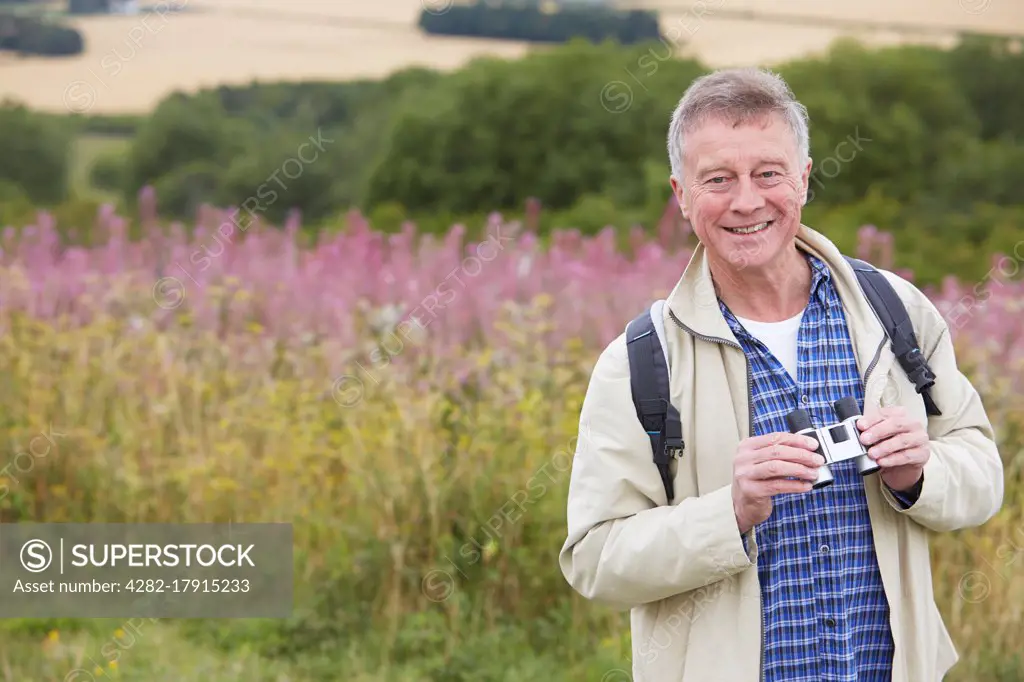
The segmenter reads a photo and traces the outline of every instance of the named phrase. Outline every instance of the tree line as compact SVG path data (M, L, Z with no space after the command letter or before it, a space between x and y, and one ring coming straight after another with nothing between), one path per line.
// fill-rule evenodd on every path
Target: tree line
M564 5L548 8L549 3L532 0L505 1L497 3L487 2L456 3L442 11L426 5L421 11L417 26L429 34L467 36L547 43L564 43L576 38L583 38L593 42L613 40L621 44L632 44L663 39L657 12L642 10L622 10L605 4Z
M79 31L54 21L30 14L17 14L12 11L3 9L4 1L0 0L0 54L6 51L25 56L35 55L46 56L72 56L84 52L84 40Z
M21 196L24 204L51 204L72 199L68 176L67 140L85 131L119 131L132 137L127 153L102 156L92 169L93 185L117 192L129 208L140 186L155 185L163 213L189 220L202 203L240 206L279 171L277 200L262 203L266 219L279 222L290 208L299 208L308 224L327 221L355 206L390 226L412 217L428 229L446 229L454 220L475 220L496 209L515 216L532 197L548 207L550 222L592 231L610 225L652 224L670 197L665 139L669 115L688 83L709 69L697 61L672 57L667 43L628 47L579 41L510 61L483 57L452 73L410 68L383 80L339 83L275 83L210 89L194 95L174 94L143 118L39 117L10 106L0 112L0 196ZM955 245L976 253L1005 247L1024 215L1024 56L1011 42L977 37L949 51L915 46L870 50L851 42L838 43L827 55L777 66L810 111L814 168L808 218L845 226L874 222L896 232L925 268L965 269ZM283 166L312 134L332 140L314 162Z

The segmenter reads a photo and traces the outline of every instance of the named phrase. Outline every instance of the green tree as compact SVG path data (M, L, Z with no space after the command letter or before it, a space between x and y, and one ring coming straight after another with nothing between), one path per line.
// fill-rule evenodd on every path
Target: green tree
M125 191L127 197L133 197L142 186L154 183L162 177L183 167L198 162L207 162L225 168L235 158L252 152L260 143L249 123L228 116L217 102L205 98L192 101L174 95L160 104L152 116L141 125L128 153L128 161L125 177L127 184Z
M200 206L206 203L213 203L222 180L223 170L219 165L209 160L198 160L181 165L162 176L153 184L161 213L178 218L190 219L195 217Z
M225 172L217 190L218 204L241 207L245 221L250 212L265 220L280 224L291 208L301 209L305 221L316 221L327 215L339 203L334 191L339 168L345 160L338 147L338 134L332 132L298 129L278 132L244 155L237 157Z
M778 69L808 109L811 123L811 151L815 164L811 186L815 199L837 204L857 200L875 189L895 199L910 200L935 190L949 163L955 164L980 131L980 123L967 98L947 71L942 52L930 48L908 47L871 51L847 40L836 45L823 59L807 59L792 62Z
M1012 39L974 36L966 38L962 43L948 53L949 74L970 102L981 123L980 136L986 140L1012 140L1017 143L1024 142L1024 51Z
M393 200L413 210L444 208L459 211L517 207L533 195L552 208L568 207L584 194L607 193L615 202L643 202L646 196L644 165L651 156L660 156L668 174L664 135L672 105L688 83L703 70L695 62L672 60L650 64L640 82L626 83L638 72L651 47L625 49L575 42L565 47L511 62L492 59L480 59L454 75L398 117L385 150L371 173L366 200L370 206Z
M39 116L23 106L7 102L0 106L0 182L6 182L19 187L30 200L43 204L53 204L65 199L68 191L69 155L72 127L56 118Z

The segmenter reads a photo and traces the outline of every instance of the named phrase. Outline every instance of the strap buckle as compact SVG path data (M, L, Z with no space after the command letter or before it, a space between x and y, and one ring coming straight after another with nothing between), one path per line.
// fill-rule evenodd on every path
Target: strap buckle
M682 454L684 446L684 442L682 436L682 430L680 420L671 415L665 422L664 434L663 438L666 455L671 459L678 459Z
M915 346L899 357L900 362L906 370L909 377L913 382L918 393L931 388L935 382L936 376L927 364L919 348Z

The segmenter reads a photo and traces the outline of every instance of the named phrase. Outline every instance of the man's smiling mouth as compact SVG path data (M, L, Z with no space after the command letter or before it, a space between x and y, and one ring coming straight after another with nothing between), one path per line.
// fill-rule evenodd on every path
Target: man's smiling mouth
M731 233L744 235L756 233L766 229L774 223L773 219L768 221L756 224L750 226L733 228L728 227L724 228Z

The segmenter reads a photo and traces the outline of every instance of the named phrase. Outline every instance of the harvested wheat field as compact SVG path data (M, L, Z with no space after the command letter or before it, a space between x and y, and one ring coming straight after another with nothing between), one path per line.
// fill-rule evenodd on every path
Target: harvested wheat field
M439 11L447 0L166 0L165 4L184 6L181 12L156 15L86 17L72 20L88 42L86 54L75 58L0 58L0 99L8 97L43 110L103 113L144 112L172 91L260 80L348 79L381 76L414 64L450 70L479 55L514 57L530 49L524 44L499 41L432 37L421 34L414 24L424 1ZM910 41L932 44L952 44L957 30L1024 35L1024 0L774 0L770 4L753 0L706 0L698 3L673 0L644 0L634 3L662 10L664 28L678 54L696 56L711 65L767 64L823 50L839 36L853 36L872 46ZM746 11L754 11L760 16L744 17Z

